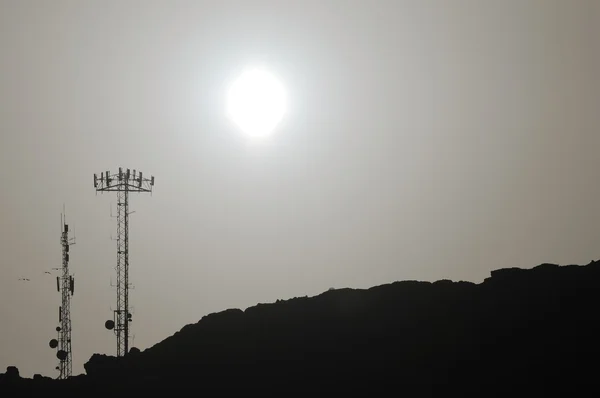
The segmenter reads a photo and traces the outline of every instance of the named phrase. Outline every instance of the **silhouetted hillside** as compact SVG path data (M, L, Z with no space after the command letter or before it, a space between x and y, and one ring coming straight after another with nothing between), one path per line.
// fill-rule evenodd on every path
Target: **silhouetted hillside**
M434 282L401 281L364 290L345 289L331 290L310 298L304 297L258 305L245 310L233 309L208 315L148 349L120 358L96 354L85 364L86 374L61 382L45 378L22 379L12 370L0 380L0 385L17 384L26 387L68 385L98 392L100 388L145 387L189 387L198 392L280 392L284 397L299 392L327 391L347 394L366 388L372 392L393 388L398 394L406 384L440 385L446 383L472 387L485 383L502 389L518 385L539 388L549 384L571 388L596 381L599 368L597 361L600 353L598 312L600 277L600 262L592 262L586 266L542 264L532 269L509 268L493 271L490 278L479 284L443 280Z

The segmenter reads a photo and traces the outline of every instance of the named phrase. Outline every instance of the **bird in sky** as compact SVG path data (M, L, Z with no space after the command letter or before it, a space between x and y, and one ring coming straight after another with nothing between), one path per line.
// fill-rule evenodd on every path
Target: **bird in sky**
M30 281L30 279L28 278L19 278L20 281Z

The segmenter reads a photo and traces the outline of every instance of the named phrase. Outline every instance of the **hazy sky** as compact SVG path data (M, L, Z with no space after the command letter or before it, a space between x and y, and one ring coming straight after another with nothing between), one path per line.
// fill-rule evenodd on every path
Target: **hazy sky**
M114 194L95 195L92 174L124 166L157 177L153 195L131 195L130 242L134 345L144 350L211 312L319 293L331 287L365 288L404 279L482 281L493 269L516 266L529 268L543 262L583 264L600 258L600 43L600 1L554 0L236 1L52 1L0 0L0 371L15 364L27 378L37 373L55 377L57 360L47 341L54 337L60 299L53 277L43 272L61 264L60 219L63 203L76 238L69 262L77 283L72 308L74 375L84 372L83 365L94 352L116 355L116 337L103 327L115 305L116 258ZM283 81L289 96L289 112L275 135L257 145L249 142L225 116L224 97L229 84L246 66L265 65Z

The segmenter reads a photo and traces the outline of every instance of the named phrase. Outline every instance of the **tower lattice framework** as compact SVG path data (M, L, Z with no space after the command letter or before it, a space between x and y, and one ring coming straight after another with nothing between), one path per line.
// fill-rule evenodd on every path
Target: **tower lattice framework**
M119 168L118 173L102 172L99 178L94 173L94 186L97 192L117 192L117 260L115 269L117 273L117 307L113 312L113 319L106 321L105 326L108 330L113 329L117 337L117 357L125 356L129 351L129 341L130 329L129 324L132 320L129 303L129 289L130 285L129 278L129 193L134 192L138 193L145 192L151 193L154 185L154 177L144 178L143 173Z
M56 355L60 362L56 368L59 372L58 379L66 379L72 376L72 331L70 307L71 303L71 298L74 293L74 278L69 271L69 247L75 243L74 238L69 238L69 227L66 221L66 216L61 213L61 236L60 241L62 249L62 267L54 269L59 271L61 275L56 277L57 291L61 293L61 304L58 313L59 326L56 327L57 339L52 339L49 344L51 348L57 349Z

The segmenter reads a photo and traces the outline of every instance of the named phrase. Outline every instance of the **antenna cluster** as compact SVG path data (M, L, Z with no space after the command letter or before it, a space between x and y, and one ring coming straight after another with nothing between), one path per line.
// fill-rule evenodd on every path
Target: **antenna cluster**
M121 191L127 188L133 192L152 192L152 188L154 185L154 176L148 179L143 177L143 173L139 171L127 169L123 171L122 167L119 167L118 173L111 174L109 171L101 172L100 177L95 173L94 176L94 186L97 192L116 191Z
M119 167L118 172L112 174L108 171L102 172L99 177L94 173L94 186L97 192L117 192L117 260L116 264L117 278L117 309L113 311L113 318L105 322L106 329L113 330L117 337L117 357L125 356L129 351L129 324L132 320L129 303L129 233L129 192L144 193L151 193L155 182L154 176L145 179L142 172Z
M61 275L56 277L56 284L57 290L61 294L61 306L59 306L58 317L59 326L56 326L57 338L50 340L49 345L52 349L56 349L56 355L60 362L56 369L59 370L59 379L66 379L72 375L72 351L71 328L70 302L73 295L75 282L74 278L69 272L69 247L75 243L75 238L69 238L69 227L66 221L66 217L63 212L61 215L61 234L60 241L62 249L62 262Z

